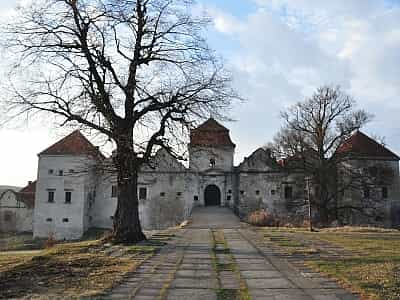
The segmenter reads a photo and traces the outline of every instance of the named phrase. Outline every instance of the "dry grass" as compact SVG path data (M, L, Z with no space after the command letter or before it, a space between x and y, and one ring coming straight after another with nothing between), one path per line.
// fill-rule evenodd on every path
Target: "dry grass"
M294 229L286 230L282 228L265 229L266 236L276 245L283 248L287 252L292 253L292 251L307 253L308 250L313 253L320 252L321 258L314 260L305 256L306 263L315 269L327 274L331 277L335 278L345 286L352 288L353 290L361 293L365 299L394 300L400 299L400 232L397 230L390 230L378 228L362 227L346 227L342 228L325 229L314 233L308 232L303 229ZM329 257L329 253L325 251L324 247L314 249L310 246L322 241L331 246L353 254L349 257L340 257L342 258ZM300 244L299 239L305 242Z
M148 248L141 249L139 245L130 250L129 254L119 258L110 257L100 250L101 241L90 241L57 245L54 248L33 253L25 252L9 254L5 253L0 255L0 299L28 296L32 298L61 296L69 298L76 298L80 296L91 295L104 291L123 278L125 274L136 268L139 263L152 255L153 250Z

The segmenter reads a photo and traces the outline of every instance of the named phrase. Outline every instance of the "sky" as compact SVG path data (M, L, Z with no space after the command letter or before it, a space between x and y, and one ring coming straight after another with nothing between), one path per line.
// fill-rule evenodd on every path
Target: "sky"
M235 121L223 124L230 129L232 139L236 145L235 163L239 162L259 147L271 140L282 124L278 114L287 107L312 95L316 88L322 85L338 85L356 100L359 106L376 116L364 129L367 134L384 137L387 145L393 152L400 153L400 0L338 0L332 1L310 0L198 0L196 8L208 13L214 22L205 35L210 45L222 56L228 69L233 73L233 86L246 101L235 105L229 114ZM39 123L35 122L17 126L0 128L0 185L13 185L24 186L28 180L36 179L37 169L37 154L66 134L66 129L54 127L50 119ZM0 0L0 17L8 15L18 1Z

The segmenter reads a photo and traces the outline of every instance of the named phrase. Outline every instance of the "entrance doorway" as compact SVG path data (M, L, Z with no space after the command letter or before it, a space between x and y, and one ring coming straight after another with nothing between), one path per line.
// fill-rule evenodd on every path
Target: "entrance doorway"
M208 185L205 190L204 192L205 206L220 206L221 204L221 193L219 188L215 185Z

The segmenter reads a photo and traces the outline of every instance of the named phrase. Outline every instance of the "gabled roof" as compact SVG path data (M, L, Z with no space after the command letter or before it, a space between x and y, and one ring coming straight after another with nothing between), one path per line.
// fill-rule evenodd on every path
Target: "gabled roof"
M395 160L400 160L399 156L394 153L376 141L360 131L357 131L351 136L338 148L337 153L342 153L351 154L355 156L362 157L370 157L385 158Z
M96 147L78 130L76 130L43 151L38 155L88 155L96 157L103 157L103 156L97 147Z
M224 146L235 147L235 145L232 141L229 134L229 130L214 119L210 118L198 127L192 130L190 134L190 145L195 146Z
M18 192L16 193L17 195L18 200L24 203L29 208L33 208L34 206L35 199L36 185L36 181L32 181L34 182L29 182L28 185L23 188Z

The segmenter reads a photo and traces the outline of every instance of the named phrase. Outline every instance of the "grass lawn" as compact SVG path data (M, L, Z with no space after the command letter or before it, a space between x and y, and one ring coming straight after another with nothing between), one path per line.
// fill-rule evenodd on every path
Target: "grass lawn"
M307 264L313 268L339 280L343 285L361 293L367 299L400 300L400 231L358 228L348 228L332 230L322 230L313 234L302 229L274 229L264 228L265 237L289 253L303 253ZM325 248L321 247L321 241L327 245L327 249L331 246L331 250L341 249L353 255L340 257L329 256L329 251L324 254ZM307 253L321 254L319 258L307 257Z
M35 251L0 252L0 299L29 296L29 299L42 297L46 297L50 299L56 295L71 298L87 295L94 295L109 288L122 279L125 274L132 271L142 262L153 255L155 248L147 246L120 246L121 250L126 251L126 255L119 257L110 257L103 249L100 240L59 244L50 249Z

